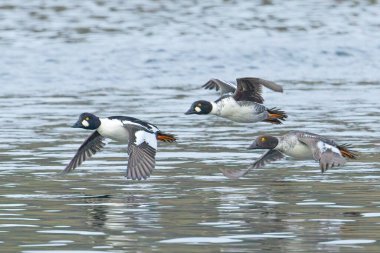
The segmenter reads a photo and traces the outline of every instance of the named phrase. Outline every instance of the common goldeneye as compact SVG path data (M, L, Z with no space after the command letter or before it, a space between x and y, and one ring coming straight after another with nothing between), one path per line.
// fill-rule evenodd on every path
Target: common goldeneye
M286 155L298 159L313 159L319 162L322 173L335 166L340 166L346 163L346 158L355 159L358 157L357 153L349 149L350 146L346 144L339 145L334 141L328 138L312 133L300 131L291 131L284 135L277 137L269 135L258 136L253 143L249 147L249 149L269 149L260 158L246 169L244 170L222 169L221 170L226 177L234 179L238 178L248 173L252 169L259 168L270 162L282 159Z
M132 117L122 116L113 116L106 118L100 118L90 113L83 113L79 116L79 120L71 127L78 128L82 128L90 130L95 130L83 143L79 148L74 156L63 172L67 173L73 170L105 146L104 139L109 138L124 143L128 143L128 147L127 151L129 155L127 170L127 178L133 180L137 179L139 180L148 178L152 172L155 166L155 157L157 149L157 140L165 142L173 142L177 139L172 135L161 132L155 125L149 123Z
M220 90L221 96L220 98L213 102L202 100L197 101L192 104L190 108L185 114L211 114L238 122L247 123L259 122L262 121L274 124L280 124L288 117L284 111L275 108L269 109L262 104L264 100L262 96L262 85L276 92L282 92L283 90L281 86L273 82L258 78L248 77L237 79L237 85L217 79L212 79L202 86L203 88Z

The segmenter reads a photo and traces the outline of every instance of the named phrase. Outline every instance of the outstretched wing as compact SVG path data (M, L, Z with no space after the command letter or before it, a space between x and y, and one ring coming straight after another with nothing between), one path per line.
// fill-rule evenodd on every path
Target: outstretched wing
M233 96L236 101L252 101L258 103L262 103L265 101L264 100L262 96L262 86L266 87L274 91L278 92L282 92L283 90L282 86L279 85L273 82L258 78L248 77L244 78L238 78L237 81L237 88Z
M330 149L325 151L320 154L320 158L319 161L322 174L330 168L341 166L345 164L346 162L346 160L339 154L341 153L336 153L336 152Z
M314 136L303 135L303 137L299 137L299 141L300 141L306 145L311 149L314 159L320 163L321 172L323 173L329 169L335 166L340 166L346 163L346 161L341 154L334 141L324 138L323 140Z
M83 143L79 148L76 153L75 155L70 162L66 167L63 172L63 173L67 173L73 170L79 166L86 160L90 158L97 152L101 150L105 145L104 141L104 137L100 135L98 131L96 131L90 135Z
M230 93L234 93L236 89L236 87L234 84L220 80L221 79L210 79L207 83L202 86L203 88L213 90L211 89L216 89L214 90L219 91L220 89L220 94L222 95Z
M280 151L274 150L269 150L260 157L257 161L252 164L246 169L241 170L231 169L220 169L221 172L222 170L223 175L231 179L237 179L247 174L250 170L258 168L265 166L265 164L284 158L284 156Z
M136 125L128 125L129 136L128 151L129 156L127 170L127 178L129 179L136 180L147 179L152 172L155 166L155 158L157 147L157 141L155 133L142 128Z

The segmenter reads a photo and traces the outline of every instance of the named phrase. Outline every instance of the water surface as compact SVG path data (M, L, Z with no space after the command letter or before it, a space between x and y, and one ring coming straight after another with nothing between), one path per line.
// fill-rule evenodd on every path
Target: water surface
M162 1L106 1L28 2L15 0L0 3L0 85L0 116L2 120L0 139L0 252L288 252L378 252L380 248L379 226L380 218L379 181L380 177L379 112L379 60L380 55L378 5L377 1L333 1L323 4L318 1L251 1L247 3L231 1L182 2ZM156 169L150 180L137 182L124 178L127 161L126 147L110 141L102 152L69 175L58 175L90 132L70 127L85 110L102 116L127 115L147 120L178 137L177 144L159 144ZM214 117L183 114L195 99L216 99L218 93L199 89L211 76L231 80L239 76L260 76L277 82L284 86L284 94L264 91L267 107L279 107L289 114L288 122L280 126L265 124L238 124ZM322 175L316 162L286 159L252 172L240 180L228 180L220 173L219 168L244 168L260 156L262 152L247 150L247 146L258 135L265 133L277 135L290 130L306 130L332 137L339 142L351 144L361 154L360 159L348 162L344 167L332 169Z

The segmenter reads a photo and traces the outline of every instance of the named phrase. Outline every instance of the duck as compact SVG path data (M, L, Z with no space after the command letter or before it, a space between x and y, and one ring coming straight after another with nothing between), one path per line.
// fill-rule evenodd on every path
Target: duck
M282 86L270 81L254 77L236 78L237 85L218 79L211 79L201 87L206 89L220 91L220 96L217 100L213 101L200 100L193 102L189 110L184 114L188 115L192 114L205 115L211 114L237 122L246 123L265 122L275 124L281 124L287 118L287 114L282 110L275 108L270 109L263 105L264 100L262 96L262 88L263 86L277 92L283 92Z
M232 179L236 179L245 175L251 170L262 167L271 162L283 159L286 156L301 160L312 159L318 162L322 173L326 172L330 168L341 166L345 164L347 159L356 159L358 156L357 152L350 149L351 145L343 144L339 145L332 139L312 133L304 131L291 131L281 136L263 135L256 138L248 148L251 149L263 149L268 150L261 157L246 169L242 170L224 169L220 169L225 176Z
M62 172L64 174L72 171L79 166L86 160L90 158L96 153L104 148L105 144L105 139L109 138L115 141L128 144L127 152L129 156L126 175L127 179L137 180L148 179L155 168L155 158L157 150L157 141L168 142L175 142L176 138L174 135L162 132L154 125L145 121L133 117L125 116L112 116L104 118L100 118L94 114L85 112L80 115L78 121L71 127L76 128L82 128L88 130L95 130L82 144L78 149L76 153L69 163Z

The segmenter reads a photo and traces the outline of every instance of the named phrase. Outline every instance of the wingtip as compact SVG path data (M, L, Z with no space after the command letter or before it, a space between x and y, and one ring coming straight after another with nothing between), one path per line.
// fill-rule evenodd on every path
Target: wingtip
M64 176L69 173L64 170L59 172L56 174L60 176Z
M150 176L152 172L151 170L149 173L145 173L145 172L139 170L135 171L131 170L133 171L127 172L127 173L125 177L134 181L138 181L147 180Z
M284 90L283 87L274 83L273 84L277 86L266 87L268 88L275 92L283 93Z
M283 85L280 85L272 81L270 81L260 78L261 84L269 89L270 89L276 92L281 92L282 94L284 90L282 86Z
M224 176L230 179L235 180L240 178L247 174L250 170L252 168L248 167L248 169L235 169L219 168L219 172L220 170Z
M59 175L64 176L71 173L71 172L75 170L78 166L73 168L71 167L67 167L63 170L58 173ZM69 165L71 165L70 163Z
M146 180L150 177L149 176L145 177L136 177L126 176L127 179L132 179L130 180L137 181L135 180L139 181Z
M73 171L75 169L71 167L71 163L67 166L65 166L67 167L58 174L65 175Z

